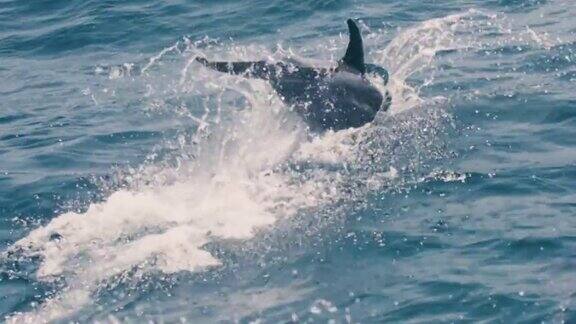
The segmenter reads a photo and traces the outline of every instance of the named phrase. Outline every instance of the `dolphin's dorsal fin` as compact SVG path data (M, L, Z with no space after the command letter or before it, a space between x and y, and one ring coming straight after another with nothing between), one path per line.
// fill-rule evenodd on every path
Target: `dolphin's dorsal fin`
M342 64L352 68L362 74L366 73L365 72L364 55L362 37L359 29L355 22L351 19L348 19L347 22L349 30L349 43L345 55L342 59Z

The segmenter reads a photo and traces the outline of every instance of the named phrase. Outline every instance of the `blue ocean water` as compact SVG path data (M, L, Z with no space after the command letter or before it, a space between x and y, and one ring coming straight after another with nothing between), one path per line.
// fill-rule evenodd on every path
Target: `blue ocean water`
M0 316L5 322L260 322L411 323L451 322L524 322L575 323L576 319L576 24L576 3L572 0L494 0L382 1L324 0L122 1L0 0ZM318 135L308 134L303 124L265 82L214 73L193 62L196 55L229 60L291 60L329 67L342 56L347 40L345 19L358 18L365 38L366 61L387 67L392 78L387 86L374 75L371 81L393 93L393 106L365 128Z

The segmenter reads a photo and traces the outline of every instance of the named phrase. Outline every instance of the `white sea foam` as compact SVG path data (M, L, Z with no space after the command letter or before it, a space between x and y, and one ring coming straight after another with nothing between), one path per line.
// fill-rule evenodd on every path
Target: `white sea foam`
M35 323L63 319L89 305L99 289L114 280L136 282L151 273L197 272L220 266L222 261L205 249L207 243L223 240L249 240L260 230L268 230L281 219L289 219L302 210L350 201L357 196L364 196L371 190L379 190L401 176L399 170L407 168L400 160L388 158L386 150L399 146L392 143L394 139L401 144L407 140L389 135L396 129L383 130L373 126L327 134L311 139L299 119L286 108L266 82L239 78L208 71L190 62L200 50L187 41L187 48L182 52L187 58L172 84L180 96L195 96L204 100L204 108L199 114L191 113L185 102L179 106L200 126L182 150L195 158L179 159L176 167L142 167L136 176L150 180L151 185L132 185L112 193L105 201L92 204L85 213L68 212L56 217L49 223L32 231L10 248L9 252L22 258L38 257L40 261L36 274L37 280L49 282L63 279L65 287L31 312L12 315L7 321ZM428 21L401 33L384 49L374 51L377 62L391 70L390 90L394 97L392 113L422 106L425 101L406 80L432 63L435 53L453 45L455 25L473 14L469 13ZM202 51L219 51L225 58L244 59L261 52L262 48L235 46L231 48L207 48ZM434 127L435 121L422 118L417 122L397 123L397 130L404 128L404 134L427 130L420 126ZM149 71L163 55L178 48L177 43L150 59L142 70ZM374 37L369 44L374 48L379 37ZM269 54L270 59L275 59L279 52ZM349 183L359 181L352 189Z

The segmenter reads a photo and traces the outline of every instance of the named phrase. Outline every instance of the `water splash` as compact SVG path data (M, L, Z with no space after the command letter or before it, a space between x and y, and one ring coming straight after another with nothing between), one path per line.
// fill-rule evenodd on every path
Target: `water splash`
M58 216L45 226L35 229L11 247L3 258L39 259L36 280L44 282L63 282L62 288L36 308L10 317L9 322L42 322L68 318L93 302L101 288L123 282L137 283L154 273L198 272L220 266L223 262L204 248L207 244L224 240L251 240L258 230L265 230L282 220L288 220L303 212L312 217L328 206L349 205L373 192L395 187L414 180L427 168L426 162L445 155L442 138L449 115L436 107L436 101L420 97L418 89L407 85L407 79L431 65L437 52L454 45L455 27L474 15L468 13L428 21L401 33L384 49L375 51L378 62L392 70L390 88L394 95L393 114L383 117L374 125L311 138L301 121L277 97L269 85L260 80L249 80L208 71L191 63L196 54L208 52L237 60L252 58L263 51L270 60L281 59L284 51L268 52L257 46L220 46L210 43L202 47L188 41L167 48L146 62L139 77L145 83L157 77L153 70L165 54L178 52L185 58L183 66L168 73L163 71L161 80L147 84L142 104L160 109L172 108L197 124L195 131L183 140L173 166L154 164L140 168L131 184L112 193L105 201L91 205L85 213L68 212ZM377 47L380 37L371 39L371 46ZM423 112L408 108L427 106ZM115 81L122 76L112 71Z

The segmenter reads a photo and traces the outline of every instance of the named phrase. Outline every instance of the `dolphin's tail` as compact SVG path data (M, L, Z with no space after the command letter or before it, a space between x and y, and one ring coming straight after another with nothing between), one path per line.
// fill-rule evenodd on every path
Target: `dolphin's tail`
M383 78L384 84L385 85L388 83L389 79L389 75L388 71L384 68L380 66L374 64L370 64L369 63L365 64L366 73L371 73L376 74Z
M347 22L349 30L349 43L347 48L346 53L342 59L341 64L343 64L363 74L366 72L364 61L364 56L362 36L358 27L352 19L348 19Z
M266 61L244 62L212 62L203 57L196 57L196 61L200 62L200 63L209 68L216 70L216 71L249 77L265 79L270 79L270 77L274 72L276 67L265 62Z

